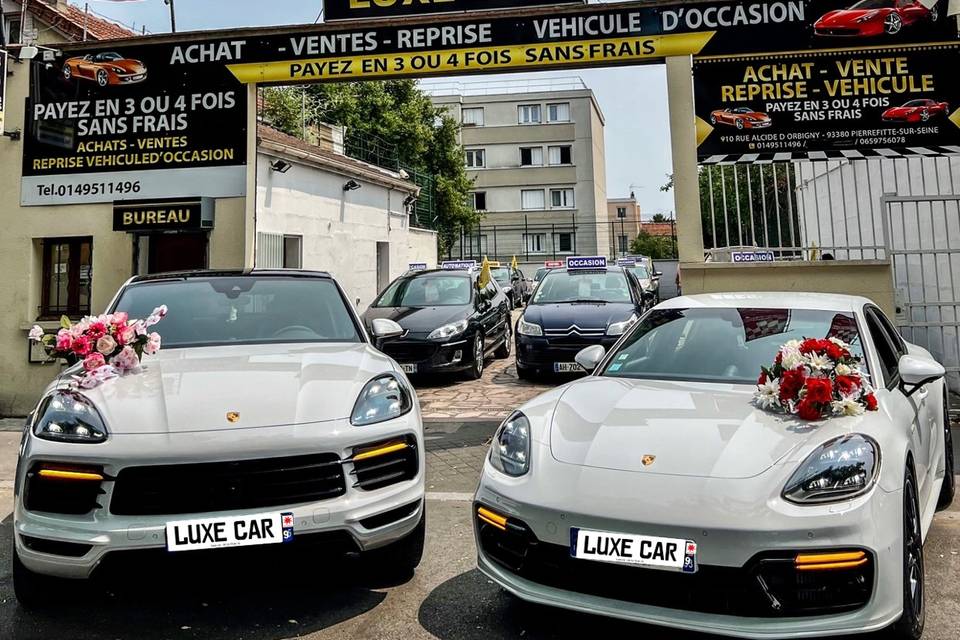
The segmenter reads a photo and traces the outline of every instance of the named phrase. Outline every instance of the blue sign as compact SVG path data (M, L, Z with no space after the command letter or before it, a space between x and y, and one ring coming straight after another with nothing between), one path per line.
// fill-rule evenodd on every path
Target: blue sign
M637 264L637 258L621 258L617 260L617 265L623 267L635 267Z
M411 271L424 271L428 269L427 263L409 263L408 268Z
M566 259L566 266L568 270L585 269L607 269L607 261L606 257L600 256L595 256L593 257L571 257Z
M775 262L775 257L773 251L734 251L732 254L732 262L741 264L746 263L770 263Z
M475 269L478 263L474 260L470 260L468 261L444 261L440 267L444 270L448 270L459 271Z

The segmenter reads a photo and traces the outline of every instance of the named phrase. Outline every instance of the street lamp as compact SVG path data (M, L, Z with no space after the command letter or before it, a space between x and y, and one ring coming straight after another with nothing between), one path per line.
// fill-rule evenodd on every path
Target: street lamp
M164 0L164 3L169 6L170 10L171 32L176 34L176 24L175 13L174 0Z

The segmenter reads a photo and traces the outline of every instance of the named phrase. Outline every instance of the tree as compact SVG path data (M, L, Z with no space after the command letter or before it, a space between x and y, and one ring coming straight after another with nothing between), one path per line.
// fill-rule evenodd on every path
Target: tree
M660 213L656 213L652 218L652 222L660 224L669 222L665 215Z
M630 250L632 254L642 255L650 257L655 260L668 260L677 259L675 242L673 238L669 236L654 236L642 229L639 234L634 240L631 245Z

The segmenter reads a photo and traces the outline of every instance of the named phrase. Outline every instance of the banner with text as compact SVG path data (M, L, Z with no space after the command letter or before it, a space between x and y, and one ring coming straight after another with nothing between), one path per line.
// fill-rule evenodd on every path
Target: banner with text
M228 197L245 195L245 184L247 103L245 89L219 62L195 58L171 65L176 45L146 45L127 47L112 45L103 49L64 50L63 57L55 63L36 62L26 116L21 197L23 205L62 204L192 196Z
M695 61L694 72L699 154L702 160L716 156L926 147L960 145L960 85L955 81L960 59L960 44L926 46L912 45L889 49L866 49L837 52L743 57Z
M323 15L325 21L364 19L391 18L427 14L514 8L522 8L536 6L570 4L585 4L587 0L409 0L323 0L324 11Z

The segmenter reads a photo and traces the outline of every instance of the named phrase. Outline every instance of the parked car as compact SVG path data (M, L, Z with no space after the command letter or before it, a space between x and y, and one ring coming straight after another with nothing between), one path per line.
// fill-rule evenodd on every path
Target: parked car
M65 61L62 70L62 75L66 80L81 79L94 81L101 87L116 85L132 84L143 82L147 77L147 70L143 63L137 60L125 58L119 54L112 51L70 58Z
M490 270L493 277L507 296L510 302L511 309L521 307L528 301L532 291L532 284L523 274L521 270L508 267L495 267Z
M924 615L924 538L937 508L946 508L954 498L954 462L943 369L922 347L906 343L880 309L866 299L839 295L792 293L737 293L680 297L665 302L644 317L611 350L600 344L581 351L575 359L592 375L534 398L510 416L496 432L475 497L474 517L480 572L514 595L541 604L668 627L743 637L822 637L874 631L892 625L893 638L916 640L922 635ZM762 409L754 402L758 376L788 340L812 337L842 339L853 355L862 357L875 387L876 411L812 422Z
M342 536L350 548L375 565L412 571L421 560L425 530L423 431L417 395L397 364L374 348L357 314L336 282L328 274L293 271L167 273L133 278L120 289L108 311L144 318L158 305L169 304L169 314L158 327L165 349L144 358L142 372L110 380L90 390L72 384L76 368L69 369L48 387L27 420L17 466L13 527L13 586L17 599L25 606L51 606L61 597L73 598L86 587L72 579L88 579L97 567L111 561L135 566L139 553L156 554L276 543L309 544L318 535ZM380 339L403 332L395 323L381 319L372 329Z
M651 259L642 256L634 258L622 258L618 260L618 265L622 267L634 275L637 280L643 296L645 309L651 308L660 302L660 298L659 292L660 286L660 278L662 274L651 270L655 268Z
M885 111L882 116L884 121L893 122L906 122L911 123L926 122L936 117L945 117L949 115L949 104L945 102L940 102L930 99L918 99L910 101L899 107L895 107Z
M516 356L518 376L524 380L545 373L582 373L582 369L575 361L575 356L582 348L592 345L612 346L644 312L645 304L637 280L621 267L607 265L604 257L577 257L568 259L566 269L556 269L547 274L538 286L516 327Z
M831 11L821 17L814 25L815 34L822 36L869 37L897 35L906 27L922 23L936 23L939 19L938 0L923 2L919 0L861 0L847 9Z
M483 287L479 287L479 271L475 269L442 269L408 273L391 283L364 314L364 320L369 328L379 319L389 319L399 324L405 332L400 336L382 341L379 345L383 352L395 359L407 374L463 372L471 379L479 379L482 375L486 358L492 354L498 358L509 358L512 346L512 332L509 299L493 278Z
M772 120L769 115L754 110L748 107L738 107L712 111L710 118L710 122L715 125L720 124L733 126L739 129L746 129L766 128L772 126Z

